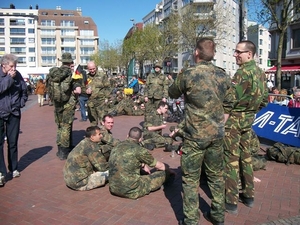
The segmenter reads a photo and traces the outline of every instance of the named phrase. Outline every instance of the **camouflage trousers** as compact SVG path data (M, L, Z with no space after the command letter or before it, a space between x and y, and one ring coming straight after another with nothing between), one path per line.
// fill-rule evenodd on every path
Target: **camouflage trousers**
M251 150L250 150L252 134L251 128L247 131L242 132L234 127L230 129L226 129L224 141L225 168L225 189L226 197L225 199L226 203L237 204L239 199L239 179L241 181L243 192L244 197L249 198L254 198L254 190L253 171L251 155Z
M205 171L208 178L208 185L210 189L212 197L211 202L211 214L212 218L219 222L224 222L225 210L224 202L225 200L225 184L224 179L223 140L218 140L211 142L204 142L200 143L184 139L182 150L183 153L181 159L183 195L183 210L185 218L184 221L186 225L192 225L197 224L200 218L199 209L199 183L201 172L202 164L204 165Z
M85 185L74 189L80 191L85 191L93 189L99 187L104 186L105 184L108 180L109 171L108 170L104 172L96 172L92 174L87 178L80 182L81 183L86 183Z
M68 104L70 103L65 104L54 102L55 108L54 112L55 118L55 122L57 125L57 139L56 141L58 146L68 148L72 146L72 127L74 118L75 110L75 103L73 104Z
M158 148L165 147L165 144L171 144L173 143L173 139L170 137L165 137L155 132L153 132L145 131L143 136L144 140L143 139L142 144L155 144L155 147Z
M89 121L90 121L91 126L95 126L99 125L99 121L100 123L104 115L108 113L108 108L106 104L104 102L101 104L99 105L98 103L97 105L90 101L88 101L87 108Z
M118 196L132 199L136 199L144 196L150 193L159 189L160 189L163 184L167 179L168 175L168 172L164 171L157 171L155 172L154 172L149 175L141 175L139 181L136 183L138 183L137 188L133 189L128 192L124 193L122 191L122 187L121 187L117 190L110 190L113 194Z

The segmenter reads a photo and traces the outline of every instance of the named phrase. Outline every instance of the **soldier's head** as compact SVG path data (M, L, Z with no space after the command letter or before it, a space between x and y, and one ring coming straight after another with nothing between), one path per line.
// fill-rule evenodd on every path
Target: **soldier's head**
M213 39L209 38L201 38L197 40L196 48L194 54L194 58L196 63L200 61L212 61L215 55L215 51L216 45Z
M256 47L254 43L248 40L243 40L245 41L240 41L237 45L235 50L234 51L233 55L236 59L236 63L237 65L241 65L247 62L248 62L253 59L253 58L256 53Z
M104 115L101 122L102 124L105 128L105 129L109 131L112 130L112 129L114 125L114 120L112 115L107 114L105 115Z
M71 65L73 65L73 70L74 68L74 64L73 59L71 53L66 52L64 53L63 53L60 61L61 61L63 65L70 67L72 70Z
M158 112L160 114L165 114L166 113L168 109L168 105L167 102L161 101L160 101L158 105L157 113Z
M100 142L102 137L103 136L99 127L97 126L91 126L87 128L85 134L86 138L88 138L93 142Z
M88 61L87 68L89 72L89 74L93 76L97 73L98 69L94 61L90 61L89 63Z
M128 137L129 138L137 142L143 141L142 140L142 134L143 134L141 129L137 127L133 127L129 130Z
M157 63L153 66L155 73L160 73L162 68L162 66L158 63Z

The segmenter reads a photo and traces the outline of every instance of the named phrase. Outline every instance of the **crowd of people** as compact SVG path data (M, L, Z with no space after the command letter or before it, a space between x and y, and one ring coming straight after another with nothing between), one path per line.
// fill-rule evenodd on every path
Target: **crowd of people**
M177 174L165 163L159 161L152 156L151 151L159 147L166 151L180 151L182 176L184 219L179 223L187 225L197 224L200 218L198 189L201 172L205 172L212 197L211 209L202 215L214 225L224 224L225 212L237 214L239 201L251 209L254 205L255 193L250 141L253 137L252 126L256 113L270 102L284 102L276 97L268 99L268 89L265 74L256 64L254 57L256 53L256 46L250 41L242 41L238 43L233 55L239 68L231 79L222 68L215 66L212 62L217 47L213 39L202 38L197 41L194 52L195 66L188 68L177 76L175 80L162 73L162 65L154 64L153 73L148 74L143 95L139 93L137 76L133 78L129 84L133 94L127 95L123 91L126 86L126 80L121 76L112 79L100 71L94 61L87 63L87 74L81 71L80 76L74 76L74 62L70 53L63 53L61 59L62 67L50 69L48 81L40 80L35 91L38 96L38 105L43 106L44 93L50 91L49 96L54 106L54 115L57 126L56 142L57 146L57 157L61 160L66 160L63 169L64 181L69 188L79 191L91 190L109 184L110 193L123 198L137 199L157 190L163 185L170 185ZM13 178L21 176L18 170L18 137L20 122L20 108L24 106L27 99L26 84L16 69L17 57L9 53L1 58L0 83L0 137L6 134L8 143L8 168ZM143 129L135 126L129 129L127 139L123 141L114 138L112 131L114 124L114 116L119 114L144 115ZM163 133L167 126L165 116L168 110L167 98L185 97L185 112L184 119L168 133ZM76 107L79 102L81 113L81 122L89 121L84 138L74 147L72 143L72 127ZM0 187L4 186L7 173L3 152L4 139L0 138ZM292 100L281 104L297 108L300 101L300 91L296 88ZM56 94L58 88L66 88L63 93ZM54 73L59 81L50 80Z
M287 89L284 89L284 88L280 90L279 91L277 87L271 87L269 91L270 94L268 99L269 103L278 104L276 105L286 106L290 108L300 108L300 88L296 87L292 88L293 92L291 95L288 95L288 93Z

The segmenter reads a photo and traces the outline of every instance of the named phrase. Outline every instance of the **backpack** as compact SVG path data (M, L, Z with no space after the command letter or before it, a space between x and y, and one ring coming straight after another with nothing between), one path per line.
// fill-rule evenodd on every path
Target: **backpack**
M300 148L288 146L278 142L272 146L267 149L267 155L269 159L274 160L278 162L286 163L287 165L291 163L292 164L300 164Z
M70 69L68 68L58 67L54 67L49 70L49 73L46 79L46 85L49 96L52 101L59 102L65 102L69 100L71 96L72 92L72 86L71 88L72 78L72 73Z

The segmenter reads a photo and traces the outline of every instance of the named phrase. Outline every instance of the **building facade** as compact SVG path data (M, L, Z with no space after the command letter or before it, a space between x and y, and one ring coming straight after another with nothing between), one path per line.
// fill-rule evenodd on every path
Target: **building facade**
M92 18L83 16L80 8L73 10L64 10L57 6L56 9L39 9L37 5L34 10L31 6L29 9L16 9L12 4L9 8L0 8L0 56L6 53L11 53L18 56L18 68L25 67L21 70L26 73L26 68L30 71L35 71L38 73L38 68L47 67L60 66L60 57L64 52L68 52L73 55L75 64L80 64L84 67L90 59L90 56L99 49L99 40L97 27Z
M239 40L239 6L236 0L232 0L164 0L154 6L156 7L148 13L143 19L144 26L150 23L158 25L172 13L184 13L185 8L189 7L193 7L195 12L194 14L200 19L209 17L218 21L219 25L218 29L215 29L208 32L206 36L215 38L217 45L217 50L214 61L214 64L225 69L231 76L235 73L237 67L233 54L235 47ZM171 69L173 73L177 73L186 65L193 65L193 60L192 49L184 49L172 58ZM164 65L165 71L169 70L167 62ZM152 67L150 66L146 66L145 71L146 73ZM201 29L201 24L198 28Z
M267 71L271 66L270 62L269 57L271 47L271 36L267 28L264 27L254 22L249 21L248 24L248 30L247 34L248 40L252 41L256 46L257 48L257 52L255 58L258 66L264 70L265 71Z

